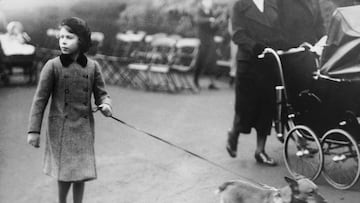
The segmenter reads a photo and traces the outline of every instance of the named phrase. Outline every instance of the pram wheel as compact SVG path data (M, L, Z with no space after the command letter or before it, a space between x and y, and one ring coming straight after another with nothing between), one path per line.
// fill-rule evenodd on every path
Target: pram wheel
M324 155L323 176L328 183L334 187L338 189L348 189L354 185L358 181L360 173L360 156L359 147L356 141L349 133L344 130L340 129L331 129L325 133L321 141Z
M312 180L314 180L320 175L322 167L323 161L323 155L321 149L320 141L314 132L310 128L301 125L297 125L288 131L285 141L284 146L284 151L285 163L288 170L292 176L302 175Z

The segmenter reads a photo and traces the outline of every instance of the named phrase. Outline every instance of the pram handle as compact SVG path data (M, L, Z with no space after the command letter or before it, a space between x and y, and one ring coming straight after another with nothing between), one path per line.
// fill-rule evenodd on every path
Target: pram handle
M281 122L282 118L282 109L283 101L285 101L285 106L288 106L287 102L288 100L287 92L285 86L285 82L283 74L283 70L281 60L279 55L281 55L300 52L305 51L305 47L299 47L297 48L290 49L287 51L275 51L274 49L270 48L265 48L262 54L258 55L258 58L264 58L266 53L267 54L271 54L276 60L276 61L278 68L281 84L282 85L278 85L275 87L276 91L277 114L276 115L275 124L278 138L281 140L283 139L283 126Z
M283 74L283 70L281 60L279 55L287 53L289 54L291 50L291 53L295 53L300 52L305 50L305 48L303 47L297 47L299 48L295 48L289 49L289 50L285 52L280 50L276 51L274 49L270 48L265 48L262 54L258 55L258 58L264 58L266 54L271 54L276 60L276 61L278 68L280 76L281 84L283 86L285 86L285 83ZM287 96L286 91L285 89L285 98L287 101Z
M301 47L291 48L287 50L279 50L275 51L276 54L280 56L283 55L293 54L305 51L307 49L303 46L299 46ZM263 52L259 55L258 54L258 58L264 58L265 56L265 54L269 53L273 53L273 49L269 48L265 48Z

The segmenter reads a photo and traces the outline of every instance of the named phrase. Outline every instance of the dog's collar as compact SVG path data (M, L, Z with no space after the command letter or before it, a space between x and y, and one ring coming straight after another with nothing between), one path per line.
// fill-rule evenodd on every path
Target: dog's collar
M264 185L262 186L272 191L271 195L272 197L270 198L274 201L271 202L276 203L284 203L282 198L280 190L274 187L266 185Z
M291 201L289 202L294 203L307 203L307 201L300 198L299 197L300 193L299 192L299 188L297 185L294 190L292 192L291 197Z
M283 203L285 202L282 196L281 195L281 194L280 190L277 189L272 187L271 190L275 191L272 194L273 203ZM291 196L289 203L307 203L307 201L299 198L297 194L292 193Z
M291 198L291 203L307 203L307 201L303 199L298 198L298 196L294 195L292 195Z

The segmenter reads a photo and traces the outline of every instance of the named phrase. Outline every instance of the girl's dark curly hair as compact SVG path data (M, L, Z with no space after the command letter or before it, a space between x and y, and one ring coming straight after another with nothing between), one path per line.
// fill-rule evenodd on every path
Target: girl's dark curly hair
M65 19L61 22L60 27L66 26L68 29L68 31L78 36L80 41L79 48L81 53L84 53L88 51L92 44L91 41L91 33L90 29L87 24L83 19L76 17L71 17Z

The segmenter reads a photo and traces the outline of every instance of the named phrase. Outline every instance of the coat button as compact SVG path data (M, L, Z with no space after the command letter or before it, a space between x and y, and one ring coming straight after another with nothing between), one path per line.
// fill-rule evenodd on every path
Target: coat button
M68 94L69 93L69 89L65 89L65 93Z

